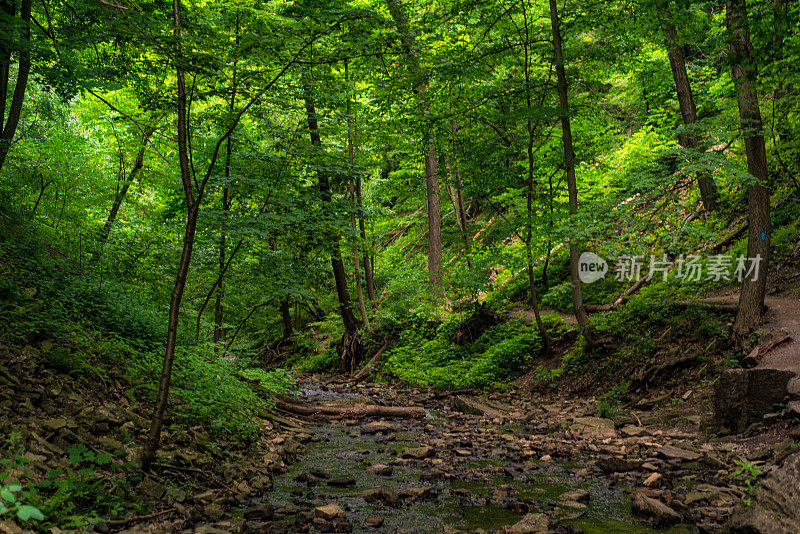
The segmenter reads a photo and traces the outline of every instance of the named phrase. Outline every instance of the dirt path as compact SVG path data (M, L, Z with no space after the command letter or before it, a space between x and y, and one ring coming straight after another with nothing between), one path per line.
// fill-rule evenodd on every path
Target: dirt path
M760 355L760 359L757 368L784 370L800 374L800 299L788 297L766 296L765 303L767 309L762 326L759 330L765 333L766 344L771 339L779 339L784 337L784 333L788 334L789 338L779 343ZM698 302L719 303L734 305L738 303L739 296L738 291L732 291L723 294L698 300Z

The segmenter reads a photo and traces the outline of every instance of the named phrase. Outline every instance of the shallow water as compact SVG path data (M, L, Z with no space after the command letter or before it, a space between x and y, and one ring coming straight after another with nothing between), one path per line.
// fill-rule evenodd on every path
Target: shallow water
M386 518L380 532L441 532L444 524L462 530L501 529L520 520L523 516L490 499L497 486L508 485L515 491L512 501L525 499L538 511L545 512L559 506L559 496L567 490L586 489L592 496L583 514L571 520L561 520L562 524L577 524L588 534L614 532L635 534L657 532L673 534L694 532L693 528L682 526L659 530L649 528L631 517L629 488L612 486L607 479L594 477L578 478L573 475L573 470L582 466L580 459L567 462L548 462L529 469L513 463L516 469L508 473L501 470L509 464L500 458L473 457L467 462L471 469L460 480L431 482L419 480L423 463L415 462L407 466L395 466L392 476L381 476L365 471L374 464L388 464L400 455L400 448L420 445L423 431L410 423L405 423L403 429L396 433L396 440L388 441L383 436L362 435L357 426L330 424L313 428L317 441L308 444L306 453L291 466L288 473L275 479L270 499L276 506L291 504L307 509L335 502L347 512L347 518L356 532L377 531L363 527L364 521L368 516L380 516ZM363 490L378 487L389 488L397 492L407 488L432 488L438 494L434 499L406 502L396 508L366 502L359 494ZM320 470L332 479L347 476L355 478L355 485L347 488L329 487L323 479L314 488L293 479L299 475ZM332 399L327 395L314 395L315 400L322 398ZM462 497L463 489L470 492L467 498Z

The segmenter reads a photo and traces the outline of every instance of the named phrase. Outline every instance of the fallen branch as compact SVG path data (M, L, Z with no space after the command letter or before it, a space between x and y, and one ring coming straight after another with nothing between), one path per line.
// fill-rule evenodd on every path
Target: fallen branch
M739 303L738 305L738 298L736 302L705 300L692 300L676 301L669 303L670 305L680 307L698 306L723 311L730 311L734 312L738 311Z
M298 415L309 416L319 415L336 417L357 418L379 417L394 418L421 418L425 416L425 410L420 407L400 407L358 404L345 407L318 405L313 405L281 396L276 398L276 407L282 411Z
M587 312L605 311L609 311L615 308L624 302L630 296L637 292L647 281L647 277L642 277L634 284L624 292L611 304L597 305L585 304L584 307Z
M178 511L178 508L173 507L169 509L150 514L131 517L126 519L105 521L108 526L124 526L133 523L137 523L146 521Z
M355 375L354 379L356 383L358 382L374 371L377 363L380 357L385 351L388 345L385 339L382 346L362 369Z

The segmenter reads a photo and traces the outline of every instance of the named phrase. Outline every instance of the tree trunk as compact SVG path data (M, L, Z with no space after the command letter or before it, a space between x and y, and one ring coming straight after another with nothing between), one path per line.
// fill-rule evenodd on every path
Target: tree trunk
M761 259L757 279L747 277L743 280L740 293L739 306L734 325L734 334L744 336L756 327L762 318L769 261L770 241L770 210L769 193L766 187L767 167L765 143L762 131L763 127L755 81L757 77L757 69L752 56L753 48L749 37L746 0L728 0L726 4L726 25L729 33L732 71L737 97L741 128L743 132L748 170L757 182L748 186L748 238L747 257Z
M676 89L679 106L683 121L687 130L679 136L679 143L688 150L696 150L701 143L698 134L691 128L697 120L696 108L687 71L683 49L678 39L676 28L670 13L664 13L667 18L666 25L666 46ZM708 172L702 171L697 174L697 180L703 205L707 211L715 211L717 207L718 192L713 178Z
M2 102L0 106L0 126L2 126L2 120L6 121L0 132L0 171L1 171L12 143L20 119L24 97L31 65L30 48L30 25L32 0L21 0L20 13L21 26L19 44L15 51L19 54L17 78L7 118L5 114L5 101L7 94L10 72L10 61L12 50L15 48L13 44L0 50L0 95ZM7 16L13 25L15 12L14 0L3 0L2 5L3 15ZM6 29L6 39L10 32Z
M348 66L348 62L345 58L344 65L345 84L347 88L346 106L347 124L348 169L349 181L349 195L351 204L355 209L351 215L351 227L354 235L357 235L357 220L356 222L358 208L355 197L354 162L355 151L354 140L354 122L350 92ZM369 331L371 329L365 303L361 279L360 266L361 262L360 255L360 245L356 244L353 248L354 258L354 276L356 284L356 292L362 322Z
M175 43L175 57L177 88L177 139L180 171L187 207L187 220L184 233L182 253L170 300L169 318L164 360L154 411L146 442L141 457L143 469L147 470L151 466L158 448L165 410L168 400L172 368L175 354L180 307L190 266L202 191L198 191L198 195L195 199L188 153L187 100L184 73L180 66L182 53L181 40L181 31L180 0L173 0L173 15Z
M287 339L291 338L293 334L292 315L291 317L290 306L288 299L281 299L279 306L282 318L284 332L283 333L284 338Z
M224 277L226 269L226 252L227 240L225 222L230 206L229 199L229 189L226 182L223 192L222 204L223 212L223 219L220 237L218 259L218 281L214 312L214 318L213 341L215 346L226 337L223 326ZM230 139L229 137L227 149L227 164L230 160ZM226 179L229 174L229 168L226 163Z
M224 277L227 270L226 255L227 238L226 231L226 224L232 202L230 198L230 169L232 156L233 136L231 132L226 141L226 157L224 167L224 177L222 207L222 217L219 246L218 271L218 286L214 310L214 319L213 340L215 348L225 338L223 310L224 290ZM229 112L233 113L235 108L237 85L237 63L234 59L231 81L231 94L229 104ZM237 11L235 29L235 43L238 48L240 39L239 35L240 31L239 13Z
M356 203L360 235L363 243L367 243L361 186L361 177L358 173L355 178L355 187ZM373 274L373 265L369 258L368 250L364 252L363 261L364 275L368 298L371 302L375 302L375 288Z
M452 172L455 183L455 206L459 229L464 246L465 254L468 267L473 268L471 253L471 241L467 225L467 218L463 192L463 186L460 174L460 168L458 162L458 153L456 139L456 128L455 121L451 119L451 129L452 135L451 140L453 159Z
M574 217L577 213L577 188L575 170L575 160L569 115L569 109L566 78L556 0L550 0L550 13L554 50L554 60L557 76L557 87L561 117L564 158L568 189L570 215ZM586 342L587 348L591 350L592 344L591 326L582 301L581 284L578 271L579 249L578 244L573 240L570 245L570 272L573 285L573 306L576 319Z
M437 292L441 293L442 275L441 269L442 263L441 218L438 173L438 160L434 141L431 137L429 150L425 157L427 202L428 224L428 264L429 280L433 286L437 288Z
M106 220L100 231L98 247L93 259L96 260L101 256L103 248L107 241L111 230L117 218L118 213L131 185L142 168L147 145L156 128L154 124L146 127L142 136L142 141L133 166L121 188L115 197L112 207Z
M442 287L442 261L441 218L439 192L438 163L434 136L431 125L424 125L426 142L428 148L424 156L426 178L425 183L427 199L428 223L428 264L429 280L441 293ZM401 0L387 0L388 7L400 37L403 51L410 61L412 78L414 82L413 91L418 98L423 119L430 117L430 110L426 96L427 90L427 80L423 74L419 60L419 51L405 13Z
M346 274L341 255L339 237L334 233L330 236L331 244L331 262L339 305L340 312L345 330L344 334L337 347L341 360L341 370L346 373L353 373L361 358L362 350L360 336L358 332L359 324L352 311L346 280ZM312 146L320 148L321 142L314 100L310 86L306 83L304 96L309 134ZM321 168L318 172L318 185L324 206L332 203L332 195L327 170Z

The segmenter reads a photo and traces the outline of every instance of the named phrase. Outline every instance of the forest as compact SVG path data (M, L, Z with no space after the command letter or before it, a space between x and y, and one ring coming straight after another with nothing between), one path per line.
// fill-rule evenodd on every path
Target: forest
M0 0L0 533L127 532L632 533L702 533L795 534L800 531L800 149L800 4L783 0L563 0L171 0Z

